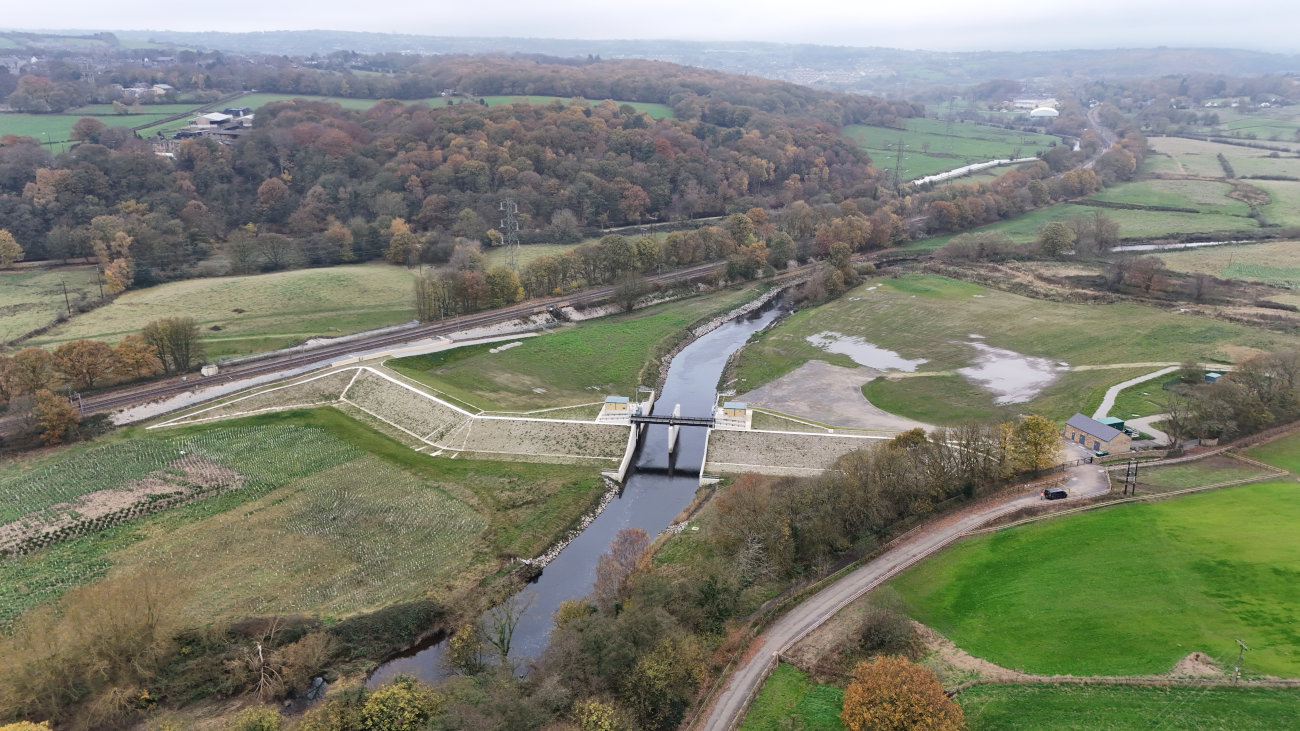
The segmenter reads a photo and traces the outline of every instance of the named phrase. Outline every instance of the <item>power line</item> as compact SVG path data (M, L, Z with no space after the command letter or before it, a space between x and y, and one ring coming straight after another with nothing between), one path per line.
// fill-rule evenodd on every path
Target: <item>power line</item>
M499 209L505 214L501 221L502 245L506 247L507 265L511 270L518 272L519 235L518 208L516 202L512 199L506 199L500 202Z

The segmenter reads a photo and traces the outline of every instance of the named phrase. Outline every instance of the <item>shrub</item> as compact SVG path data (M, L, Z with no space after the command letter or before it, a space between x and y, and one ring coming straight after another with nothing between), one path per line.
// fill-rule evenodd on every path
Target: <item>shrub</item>
M845 691L841 720L849 731L908 729L920 731L952 731L965 728L961 707L945 695L942 686L933 672L902 657L884 656L858 665L853 674L854 678Z

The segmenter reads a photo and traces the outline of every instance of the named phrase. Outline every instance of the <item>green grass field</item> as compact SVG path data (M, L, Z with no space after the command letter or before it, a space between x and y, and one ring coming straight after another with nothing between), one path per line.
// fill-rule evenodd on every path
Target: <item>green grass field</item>
M1191 274L1202 273L1221 278L1261 282L1291 288L1300 288L1300 268L1297 263L1300 252L1300 243L1293 241L1269 241L1250 244L1160 252L1159 256L1169 270Z
M970 731L1061 729L1183 729L1190 731L1209 729L1237 729L1266 731L1292 727L1300 694L1296 689L1248 687L1153 687L1110 685L995 684L972 687L956 696ZM844 728L839 719L844 691L836 686L814 683L797 669L781 663L767 681L739 728L743 731L783 731L789 729L836 731Z
M949 425L974 422L981 423L994 423L1017 419L1022 414L1028 412L1036 413L1057 421L1064 421L1077 412L1091 414L1101 402L1107 389L1116 383L1141 374L1149 368L1112 369L1066 372L1034 398L1024 403L998 405L988 391L958 375L940 375L906 378L897 380L875 379L864 386L863 393L871 403L889 412L904 415L930 424Z
M1147 238L1188 233L1247 231L1257 229L1259 225L1248 217L1215 213L1187 213L1151 210L1106 209L1076 204L1059 204L1030 212L1017 218L983 227L977 231L996 231L1004 233L1018 243L1036 240L1039 230L1049 221L1065 221L1078 216L1089 218L1099 211L1119 224L1120 239Z
M1131 386L1120 391L1108 415L1123 419L1128 419L1162 413L1166 407L1168 394L1161 385L1172 376L1167 375Z
M1031 157L1060 140L1047 135L975 124L948 124L943 121L925 118L907 119L907 130L858 125L843 128L842 133L870 153L877 167L892 169L897 163L897 146L901 138L904 147L902 179L910 180L980 162L1017 157Z
M74 124L84 117L92 115L74 113L52 114L6 113L0 115L0 137L11 134L29 136L43 143L59 143L68 141ZM158 121L170 115L166 113L141 113L139 114L98 116L94 117L108 126L120 126L133 127Z
M1252 448L1247 451L1247 455L1263 462L1294 473L1300 474L1300 432Z
M711 314L724 312L758 295L756 290L748 288L674 302L627 314L604 318L539 337L524 339L521 345L494 355L488 351L495 345L474 346L425 355L390 360L385 363L400 373L485 410L523 410L599 401L610 393L632 395L650 361L680 340L687 326Z
M61 313L66 312L63 286L67 286L68 300L75 309L78 302L92 300L98 297L97 277L93 265L53 269L25 269L0 272L0 343L6 342L52 322Z
M113 342L142 329L149 321L166 316L191 316L198 322L209 359L261 352L292 345L314 336L336 336L414 320L412 285L414 275L410 270L381 263L288 271L268 274L188 280L127 292L107 306L79 316L31 342L49 346L83 337Z
M1228 688L1042 685L984 685L965 690L956 698L964 711L968 728L974 731L1013 729L1174 729L1190 731L1209 729L1233 729L1266 731L1294 727L1300 691L1280 688Z
M1271 224L1288 227L1295 227L1300 226L1300 181L1251 181L1254 185L1266 191L1270 196L1272 202L1262 207L1263 217Z
M799 729L807 731L837 731L844 728L839 717L843 703L844 690L831 685L815 683L797 668L781 662L768 679L739 727L740 731L782 731L788 729Z
M920 564L891 582L915 617L942 632L964 650L1001 665L1030 672L1105 675L1164 673L1189 652L1202 651L1223 662L1235 659L1239 638L1251 648L1244 666L1246 673L1300 676L1300 635L1296 631L1296 608L1300 603L1300 534L1293 529L1300 517L1300 489L1290 481L1260 483L1150 504L1132 504L1008 530L967 540Z
M1249 206L1244 202L1226 196L1233 189L1229 183L1201 180L1149 180L1116 185L1102 190L1091 197L1096 200L1139 205L1190 208L1206 213L1244 216L1249 213Z
M417 453L329 408L242 419L213 427L133 433L59 454L34 464L4 465L0 476L6 494L20 495L22 505L7 505L6 521L16 512L45 508L91 490L104 489L166 466L183 449L241 473L247 480L244 487L0 563L0 624L6 625L24 610L102 576L155 570L173 577L185 602L171 609L201 623L220 616L304 612L339 616L430 595L446 597L496 571L503 555L536 555L570 527L604 490L598 475L585 467L434 459Z
M1265 175L1279 175L1300 177L1300 159L1293 155L1281 155L1273 158L1273 151L1226 144L1170 137L1154 137L1147 140L1151 151L1146 168L1146 172L1191 175L1221 178L1225 177L1225 172L1217 157L1221 153L1230 163L1237 177L1247 177Z
M1199 487L1239 480L1262 478L1270 473L1257 466L1226 457L1213 457L1189 463L1140 468L1138 480L1144 485L1157 488L1176 489Z
M1183 361L1189 357L1208 362L1222 358L1221 347L1231 343L1270 351L1292 346L1295 337L1134 304L1082 305L1039 301L930 274L871 280L831 303L800 311L763 333L739 355L736 373L742 393L772 381L813 358L852 368L854 364L847 356L830 354L808 343L806 337L826 330L858 337L910 359L929 359L917 372L949 371L969 365L977 353L968 344L970 334L980 334L988 345L1075 366L1085 365ZM868 386L869 399L898 414L932 421L952 404L962 417L984 412L991 419L1001 417L981 391L956 375L910 377L874 382ZM1032 402L1012 409L1034 408L1064 418L1075 411L1099 404L1106 387L1153 369L1136 367L1066 373Z
M545 256L560 256L573 249L577 244L529 244L519 246L518 261L518 266L522 268L535 259ZM508 260L508 253L505 247L488 247L483 249L485 268L491 268L499 266L507 266Z

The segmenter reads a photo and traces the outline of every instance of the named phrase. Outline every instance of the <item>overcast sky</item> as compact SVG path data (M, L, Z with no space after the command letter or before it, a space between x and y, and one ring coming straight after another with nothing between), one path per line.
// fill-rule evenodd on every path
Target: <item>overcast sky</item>
M133 0L116 4L87 0L7 0L0 26L16 29L59 28L143 29L240 31L326 29L408 33L428 35L616 39L752 40L940 50L1025 50L1170 46L1228 47L1294 53L1300 51L1300 11L1295 0L1094 0L1066 3L1055 0L913 0L909 2L855 0L661 0L625 4L608 0L497 0L493 2L381 0L227 0L213 3L188 3L181 0Z

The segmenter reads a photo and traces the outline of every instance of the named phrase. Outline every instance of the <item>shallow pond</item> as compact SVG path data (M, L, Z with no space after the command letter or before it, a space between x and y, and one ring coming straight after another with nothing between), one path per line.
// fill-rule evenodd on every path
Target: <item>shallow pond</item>
M825 331L807 337L806 341L818 348L831 353L848 355L855 363L880 370L894 370L913 372L918 366L927 362L925 359L908 360L895 352L875 345L858 336L848 336L832 331Z
M978 351L973 365L956 370L960 375L994 394L996 404L1021 403L1033 399L1045 388L1056 380L1062 372L1068 370L1068 366L1048 358L1028 356L1009 350L990 346L981 342L968 342L964 344Z

